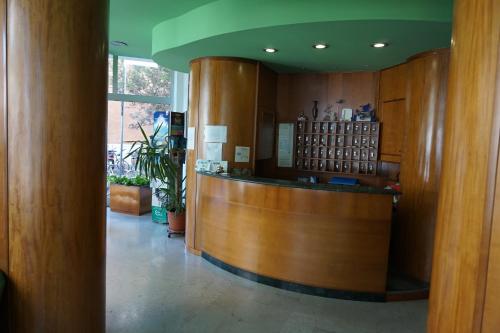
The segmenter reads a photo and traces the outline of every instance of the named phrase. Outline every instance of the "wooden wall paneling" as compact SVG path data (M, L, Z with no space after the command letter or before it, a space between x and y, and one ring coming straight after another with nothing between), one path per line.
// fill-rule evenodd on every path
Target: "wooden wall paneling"
M303 112L309 119L312 119L313 100L317 100L319 109L318 116L319 121L323 116L322 111L326 108L327 104L328 78L326 74L280 74L278 77L278 100L277 104L278 112L278 122L295 122L299 114Z
M500 2L496 0L456 0L454 4L454 15L447 98L443 161L437 220L436 236L429 308L428 329L429 333L453 332L466 333L481 332L483 320L488 323L484 310L485 292L487 288L487 268L492 226L499 143L500 112L493 102L498 96L499 45L500 29ZM493 315L498 316L498 308Z
M277 89L277 74L260 63L259 63L257 95L257 117L256 130L257 134L255 148L256 146L256 160L271 159L274 157L275 151L276 119Z
M360 106L369 103L375 110L377 107L377 91L379 75L375 72L357 72L353 73L342 73L342 90L343 92L342 97L345 101L344 107L355 109L360 109Z
M200 252L200 255L204 247L203 242L203 230L206 225L202 223L203 219L200 217L204 214L203 207L201 204L202 193L201 186L201 181L203 176L199 174L196 174L197 191L196 194L196 208L197 223L195 233L195 238L196 250Z
M429 52L407 62L408 78L406 108L405 142L402 156L400 177L402 194L398 207L398 213L393 235L396 246L393 250L396 260L396 267L405 274L422 281L430 282L437 207L441 169L446 96L448 73L448 50L441 50L433 52Z
M228 142L223 145L223 160L229 161L229 168L247 168L252 169L255 152L254 140L255 130L257 63L249 61L232 60L228 58L221 59L201 58L200 85L200 96L198 122L200 128L198 136L198 158L205 159L204 126L209 125L226 125ZM250 147L250 163L234 163L235 146L245 146Z
M195 127L194 150L187 149L186 160L186 232L185 239L187 249L196 253L199 254L199 248L195 242L196 222L196 193L197 189L196 174L195 168L198 157L197 153L199 146L198 135L199 137L200 128L198 122L198 113L200 93L200 82L201 62L192 62L190 68L189 100L188 103L188 127Z
M277 111L276 124L283 122L295 122L300 113L304 112L308 118L312 119L311 112L314 100L318 100L319 110L318 117L320 121L325 115L324 111L328 105L332 105L334 111L339 111L343 108L350 108L355 109L364 104L369 103L376 108L377 102L377 91L379 76L377 72L359 72L355 73L278 74L277 93ZM321 182L327 182L333 175L328 173L319 173L288 168L278 168L276 158L271 161L257 161L256 175L273 178L295 179L300 175L318 176ZM362 183L378 186L383 184L384 180L378 177L366 176L368 177L360 177ZM341 99L345 101L341 104L335 103ZM275 150L277 142L276 137Z
M9 246L8 223L8 150L7 112L6 85L6 27L7 23L6 12L6 0L0 0L0 269L4 274L8 274L8 260ZM8 332L8 292L5 287L0 304L0 332Z
M261 275L312 286L354 291L385 292L392 203L392 196L361 193L336 192L302 189L250 183L199 175L198 223L202 224L203 251L226 263Z
M7 116L6 83L6 23L6 0L0 0L0 270L7 274L8 270L8 175L7 170L8 166L7 159L8 158L7 151Z
M336 102L346 98L344 91L344 77L343 73L330 73L326 74L328 79L327 84L327 104L332 106L334 112L340 112L344 104L339 104Z
M73 0L8 1L7 13L8 21L7 35L8 107L9 245L9 307L11 332L105 332L105 253L106 209L105 205L106 127L108 55L108 2L95 0L81 1Z
M258 67L259 65L258 89L257 102L258 107L261 107L272 110L276 110L277 99L277 82L278 76L275 72L268 68L259 62Z
M498 309L500 309L500 175L498 171L500 168L500 154L499 156L497 164L497 169L493 217L491 231L491 239L489 247L488 269L487 276L483 318L482 319L482 333L497 333L500 326L500 317L498 314ZM496 99L496 109L500 114L500 95L497 94ZM497 76L497 86L500 86L500 76Z
M397 163L401 163L401 155L402 143L404 139L405 127L404 129L406 109L405 99L406 97L407 73L407 64L405 63L385 69L380 72L379 91L378 106L377 115L381 123L382 130L380 140L380 159L386 162Z
M380 118L381 126L380 155L381 160L391 162L399 163L401 160L401 152L403 143L405 128L406 101L402 99L384 102L380 102L379 107L378 114Z
M258 86L257 81L257 63L250 60L236 58L218 57L207 57L191 61L188 127L196 127L195 149L187 151L186 218L186 246L193 254L200 254L201 244L201 227L197 221L198 211L198 177L195 170L196 159L206 159L206 149L204 139L205 125L227 125L227 143L223 143L223 160L229 161L229 168L245 168L254 169L256 116L258 98L257 91ZM245 146L250 147L250 163L234 163L235 146ZM266 106L270 106L268 94L272 94L272 92L263 91L259 101Z
M380 72L380 76L379 101L388 101L400 99L404 99L406 95L407 64L403 64L397 65L383 70Z

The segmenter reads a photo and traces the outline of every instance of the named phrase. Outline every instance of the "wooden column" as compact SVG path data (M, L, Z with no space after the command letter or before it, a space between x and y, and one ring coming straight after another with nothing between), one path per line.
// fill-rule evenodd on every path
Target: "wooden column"
M493 212L495 207L495 178L498 172L497 158L499 146L500 113L498 101L500 85L498 81L499 61L500 0L456 0L455 4L449 75L442 174L438 207L436 236L431 288L428 327L429 333L455 332L491 332L482 328L490 246L490 239L496 240L498 228L491 228L494 223ZM496 285L497 293L500 286Z
M191 64L189 101L189 114L188 127L196 127L195 150L187 149L187 157L186 206L187 210L186 221L186 248L196 255L200 253L201 232L196 222L197 210L197 176L195 171L196 159L207 159L204 137L205 125L227 125L227 142L223 144L222 160L228 161L229 169L238 168L247 168L253 171L255 163L256 121L258 77L258 65L256 61L238 58L222 57L208 57L193 60ZM242 163L234 160L236 146L250 147L250 161Z
M107 38L108 2L104 0L9 0L7 7L7 28L8 164L9 235L10 331L21 332L105 332L105 146L107 95Z
M435 229L443 146L443 130L445 118L445 107L449 60L449 49L442 49L419 54L410 58L407 64L407 80L405 116L404 134L405 140L402 148L400 180L402 193L398 209L397 219L393 229L394 258L397 269L407 275L425 282L430 282Z
M0 0L0 271L7 273L8 271L8 199L7 154L7 117L6 94L6 26L7 22L6 17L6 0Z
M195 135L194 139L195 145L194 149L187 149L186 152L186 234L185 236L186 248L193 253L200 256L201 252L195 243L196 227L196 200L197 184L195 167L198 154L197 136L199 131L198 124L198 114L200 90L200 76L201 66L200 62L193 62L190 67L189 100L188 104L189 108L188 115L188 127L195 128Z

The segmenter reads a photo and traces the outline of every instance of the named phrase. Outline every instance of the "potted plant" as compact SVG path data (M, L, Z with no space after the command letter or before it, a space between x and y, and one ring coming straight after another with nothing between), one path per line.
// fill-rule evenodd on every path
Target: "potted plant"
M152 135L148 137L140 124L139 126L144 140L134 142L127 157L132 155L136 156L135 170L141 174L149 178L160 182L159 190L162 204L168 211L169 230L169 237L171 233L184 233L185 227L185 216L184 193L181 164L179 160L179 152L170 148L168 142L163 142L157 139L161 126L158 127Z
M168 213L169 233L169 238L172 233L184 233L185 229L185 188L183 185L184 179L182 179L182 171L180 167L178 167L172 179L169 179L168 186L159 188L161 200Z
M120 176L113 176L115 175L107 177L110 184L110 208L112 211L129 214L140 215L151 211L151 190L149 186L150 182L148 178L141 176L132 177Z

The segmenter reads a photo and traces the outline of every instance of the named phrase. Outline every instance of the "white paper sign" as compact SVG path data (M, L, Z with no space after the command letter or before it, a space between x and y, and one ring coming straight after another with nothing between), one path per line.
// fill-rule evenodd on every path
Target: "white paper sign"
M228 161L215 161L201 160L201 159L196 161L196 165L195 167L196 171L215 172L216 172L219 166L223 167L224 172L227 172L228 168Z
M236 146L235 149L235 162L240 162L242 163L249 162L250 158L250 147L238 146Z
M222 126L218 125L218 126L207 125L204 129L204 142L211 142L226 143L227 141L227 126Z
M217 161L221 161L222 159L222 143L205 143L206 147L206 149L205 154L206 154L205 158L206 160Z
M278 146L278 167L293 167L293 141L294 123L280 123L279 126L278 141L279 139Z
M190 150L194 150L195 148L195 138L196 128L194 127L188 127L187 136L187 149Z

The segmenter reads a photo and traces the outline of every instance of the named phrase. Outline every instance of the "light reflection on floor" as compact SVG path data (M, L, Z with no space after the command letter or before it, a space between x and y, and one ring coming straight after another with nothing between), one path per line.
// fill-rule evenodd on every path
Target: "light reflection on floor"
M286 291L263 285L235 276L212 265L201 258L185 252L183 237L167 238L165 226L152 223L150 215L138 217L108 212L107 239L107 333L219 332L289 332L382 333L389 332L408 333L425 332L427 301L383 303L368 303L329 299Z

